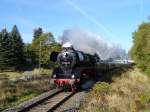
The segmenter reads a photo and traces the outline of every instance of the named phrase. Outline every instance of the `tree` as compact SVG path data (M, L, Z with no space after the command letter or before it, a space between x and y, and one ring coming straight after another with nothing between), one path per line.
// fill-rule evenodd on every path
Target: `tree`
M41 27L40 27L34 30L33 38L34 37L33 41L34 40L35 40L44 33L43 32L43 31Z
M137 65L141 70L146 72L146 73L150 74L150 62L149 64L150 60L150 22L145 23L147 22L143 23L139 26L138 30L133 33L133 46L131 50L131 56L133 60L134 60Z
M12 31L10 32L10 36L12 40L12 48L13 54L11 58L13 63L13 66L16 68L20 68L23 64L25 62L24 51L24 44L20 34L16 25L14 25Z
M3 29L0 35L0 69L8 69L11 67L12 61L11 63L12 49L12 45L11 47L12 44L11 39L8 33L6 28L4 29Z
M4 61L4 57L3 50L4 52L3 43L2 33L0 31L0 70L1 68L2 70L5 65Z
M49 59L50 55L51 52L55 50L56 51L60 51L60 45L57 43L56 43L54 38L52 34L50 33L47 33L43 34L38 38L32 42L30 49L31 52L31 49L33 54L31 55L35 58L32 58L33 62L37 65L39 64L39 60L40 62L43 68L44 67L48 67L50 63L51 63Z

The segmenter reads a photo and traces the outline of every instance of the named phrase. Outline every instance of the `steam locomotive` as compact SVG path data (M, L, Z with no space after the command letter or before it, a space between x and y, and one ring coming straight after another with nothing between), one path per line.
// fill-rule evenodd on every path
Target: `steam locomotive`
M70 43L67 43L62 46L62 49L60 53L56 52L52 52L50 56L50 60L54 62L58 62L60 66L59 67L54 69L50 79L51 83L53 83L57 85L57 87L62 87L67 86L73 90L71 91L75 91L81 84L83 82L87 79L89 79L93 78L97 76L97 72L101 72L112 69L117 65L113 63L109 63L105 61L101 61L97 54L94 55L88 54L81 51L76 51Z

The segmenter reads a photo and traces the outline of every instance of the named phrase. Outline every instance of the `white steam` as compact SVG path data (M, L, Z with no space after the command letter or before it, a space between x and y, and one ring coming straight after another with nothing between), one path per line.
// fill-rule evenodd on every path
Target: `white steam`
M88 53L93 54L97 53L101 59L117 58L121 58L121 59L125 58L125 50L122 49L118 46L120 45L113 44L105 40L99 36L90 32L88 32L82 29L69 29L64 31L62 37L61 35L60 40L63 44L64 43L68 42L72 44L75 49L78 50Z

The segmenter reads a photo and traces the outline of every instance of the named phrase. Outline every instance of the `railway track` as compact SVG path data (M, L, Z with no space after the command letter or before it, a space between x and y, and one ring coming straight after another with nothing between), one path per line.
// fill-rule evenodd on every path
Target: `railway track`
M19 105L19 106L2 111L4 112L52 112L58 108L60 106L66 101L71 98L74 94L77 94L74 92L75 93L71 92L65 92L65 89L56 89L52 90L42 94L42 95L36 97L30 100L25 102L25 103Z
M65 93L67 92L62 92L58 94L51 98L47 100L32 108L25 112L53 112L54 111L66 101L76 93L69 92Z
M82 92L78 92L70 98L57 108L56 108L54 112L80 112L80 109L85 102L85 98L86 92L84 91L80 91Z

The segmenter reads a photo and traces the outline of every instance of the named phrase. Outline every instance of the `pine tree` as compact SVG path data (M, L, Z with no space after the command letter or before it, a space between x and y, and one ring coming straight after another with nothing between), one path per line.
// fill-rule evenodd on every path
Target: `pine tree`
M12 51L11 47L12 49L11 45L12 46L11 40L6 28L4 29L3 29L0 35L0 69L9 69L10 66L11 68L11 54L12 56L11 49Z
M24 44L20 34L16 25L15 24L10 34L12 41L12 48L13 54L11 58L13 63L13 66L16 68L20 67L19 68L23 65L23 64L25 60L24 53Z
M3 40L2 37L2 33L0 31L0 69L3 69L4 64L3 59L3 48L2 44Z

